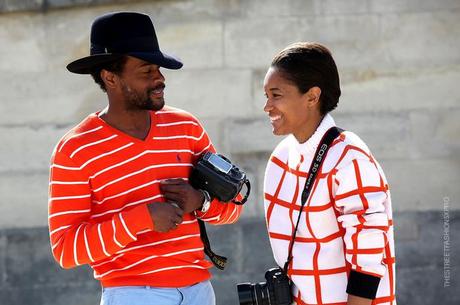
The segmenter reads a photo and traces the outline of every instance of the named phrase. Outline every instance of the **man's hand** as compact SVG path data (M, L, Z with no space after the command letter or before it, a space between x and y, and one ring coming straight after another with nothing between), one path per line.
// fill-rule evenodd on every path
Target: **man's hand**
M154 202L147 205L154 224L154 231L161 232L167 232L176 228L182 221L183 210L176 205L166 202Z
M165 198L169 201L177 203L182 209L186 213L190 213L196 210L201 208L204 201L204 195L200 191L193 188L189 183L182 179L169 179L161 182L160 188Z

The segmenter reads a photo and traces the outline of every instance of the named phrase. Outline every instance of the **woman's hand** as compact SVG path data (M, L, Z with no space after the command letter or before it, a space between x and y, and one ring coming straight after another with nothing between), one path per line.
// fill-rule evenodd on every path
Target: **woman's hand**
M347 305L371 305L373 300L371 299L364 298L352 295L349 294L348 296Z

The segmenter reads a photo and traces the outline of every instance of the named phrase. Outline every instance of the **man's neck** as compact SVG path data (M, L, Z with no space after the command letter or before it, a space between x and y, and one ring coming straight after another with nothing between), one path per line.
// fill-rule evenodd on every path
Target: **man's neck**
M116 109L113 107L108 106L103 110L99 113L99 117L111 126L133 137L143 140L146 138L150 130L151 123L150 120L150 112L147 110L135 110L135 111L123 109Z

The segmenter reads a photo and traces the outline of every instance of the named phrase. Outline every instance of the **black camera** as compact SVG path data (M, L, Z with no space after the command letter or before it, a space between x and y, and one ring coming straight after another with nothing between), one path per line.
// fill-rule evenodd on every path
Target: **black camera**
M250 193L250 183L246 176L246 174L233 164L228 159L221 155L215 154L207 151L198 161L191 173L190 182L194 188L206 190L212 198L216 198L224 202L232 201L236 204L244 204L246 201ZM235 199L245 184L248 192L241 201L236 201Z
M269 269L265 274L266 282L254 283L256 284L248 283L243 283L237 284L237 287L240 305L290 305L292 302L291 290L290 285L290 281L288 277L280 267Z

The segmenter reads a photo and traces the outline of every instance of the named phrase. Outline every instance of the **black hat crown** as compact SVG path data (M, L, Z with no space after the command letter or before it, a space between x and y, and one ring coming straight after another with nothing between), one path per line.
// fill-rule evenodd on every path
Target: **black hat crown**
M93 23L91 28L90 49L90 56L85 57L72 62L66 67L70 72L82 74L87 74L124 55L132 56L160 66L169 69L180 69L183 65L180 60L170 55L164 53L160 50L158 41L153 24L149 16L144 14L133 12L118 12L99 16Z

